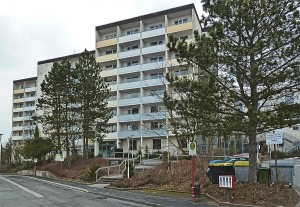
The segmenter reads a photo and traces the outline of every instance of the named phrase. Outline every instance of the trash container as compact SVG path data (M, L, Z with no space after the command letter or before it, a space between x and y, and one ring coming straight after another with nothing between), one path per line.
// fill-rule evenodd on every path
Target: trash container
M196 198L200 197L200 182L195 182L194 185L194 195Z
M248 182L249 165L249 161L236 161L234 165L235 174L236 182Z
M219 184L219 175L234 175L235 171L234 173L233 163L215 163L213 164L209 164L208 171L207 170L207 175L212 183L213 184Z
M265 167L266 168L259 168L258 173L258 180L260 183L269 184L270 182L270 169Z
M287 184L290 186L294 185L293 184L294 166L294 162L289 160L279 160L277 161L277 165L278 171L277 169L278 175L278 182L282 183ZM275 161L271 160L269 164L271 171L271 183L274 184L276 183L276 176Z

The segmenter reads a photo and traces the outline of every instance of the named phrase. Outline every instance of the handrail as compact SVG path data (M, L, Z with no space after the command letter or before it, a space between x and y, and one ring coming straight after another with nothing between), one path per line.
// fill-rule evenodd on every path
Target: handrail
M119 169L119 174L121 174L120 171L121 166L125 163L126 165L126 160L122 160L124 161L120 164L118 165L109 166L105 167L102 167L100 168L95 171L96 177L96 181L97 183L100 178L99 175L99 171L103 169L107 169L107 176L111 175L110 174L110 169L113 168L118 167Z

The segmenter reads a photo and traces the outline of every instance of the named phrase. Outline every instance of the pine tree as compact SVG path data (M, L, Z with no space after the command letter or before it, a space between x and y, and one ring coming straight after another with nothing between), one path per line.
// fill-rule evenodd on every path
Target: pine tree
M94 54L86 50L85 50L79 58L79 61L76 65L74 71L75 87L76 101L77 105L75 110L80 114L81 124L82 124L83 152L83 157L88 158L88 148L89 140L94 141L104 138L101 134L105 131L106 125L108 121L112 115L111 111L107 107L107 100L109 95L109 91L108 86L105 81L100 75L101 70L99 62L98 64L94 58Z
M211 89L211 95L202 99L217 106L217 110L210 111L217 112L220 121L226 123L225 128L227 132L237 131L243 133L249 137L249 156L250 160L249 173L249 182L256 183L257 135L259 134L299 123L300 104L294 102L295 96L299 94L300 86L300 23L299 14L300 4L298 0L208 0L202 0L203 8L207 15L203 17L202 24L206 34L201 35L195 32L195 43L189 44L182 42L178 43L170 38L169 46L171 51L178 52L180 56L179 61L186 62L203 73L215 78L215 83ZM200 87L194 88L190 87L190 93L199 93L203 92ZM202 108L209 113L210 109Z

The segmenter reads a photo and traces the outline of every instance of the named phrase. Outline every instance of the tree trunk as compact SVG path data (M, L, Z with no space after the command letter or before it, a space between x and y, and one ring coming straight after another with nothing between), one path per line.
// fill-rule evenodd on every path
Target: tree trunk
M256 183L257 181L257 144L256 137L257 133L256 132L256 128L254 127L253 126L249 136L249 183Z

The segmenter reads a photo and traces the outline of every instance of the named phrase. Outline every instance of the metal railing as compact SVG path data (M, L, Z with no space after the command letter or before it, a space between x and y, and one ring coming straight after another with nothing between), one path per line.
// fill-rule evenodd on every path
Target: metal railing
M98 169L95 171L96 177L96 181L97 183L100 178L99 175L99 171L103 170L107 170L107 176L111 175L110 174L111 168L118 168L119 175L120 173L121 175L121 166L124 165L124 169L125 169L126 169L126 165L127 161L125 159L121 164L112 166L102 167ZM124 170L122 172L123 173Z

